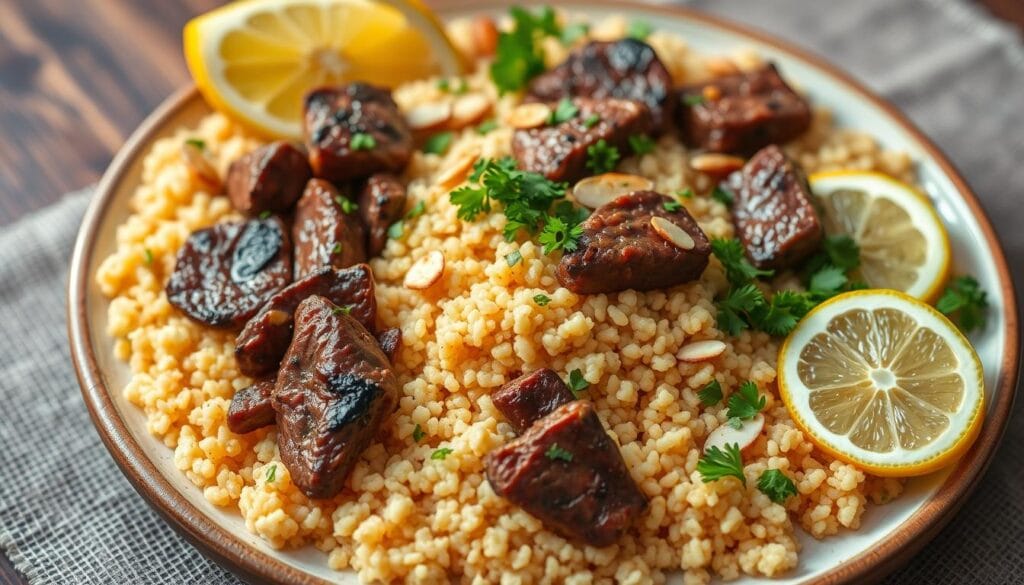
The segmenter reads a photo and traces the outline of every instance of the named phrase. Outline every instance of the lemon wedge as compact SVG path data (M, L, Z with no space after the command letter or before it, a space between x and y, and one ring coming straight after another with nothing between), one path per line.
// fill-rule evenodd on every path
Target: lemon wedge
M408 81L437 74L459 75L466 67L435 15L419 0L251 0L229 4L191 20L183 30L186 63L201 93L211 105L263 134L296 139L301 136L302 96L313 87L357 80L392 87Z
M809 178L811 189L822 204L826 233L850 235L860 247L860 276L870 287L894 289L926 301L935 300L948 276L951 256L948 235L932 204L914 188L880 173L861 171L834 171L815 174Z
M816 307L797 326L784 343L779 353L779 385L781 396L795 422L819 448L837 458L881 476L913 476L932 472L958 459L972 443L980 429L984 410L984 381L980 359L958 328L931 306L900 292L889 290L864 290L842 294Z

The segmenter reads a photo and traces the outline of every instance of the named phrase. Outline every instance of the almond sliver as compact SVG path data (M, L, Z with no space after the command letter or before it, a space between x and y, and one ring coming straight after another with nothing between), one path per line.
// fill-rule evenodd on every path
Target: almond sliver
M692 250L695 246L695 242L692 237L678 225L663 217L659 216L655 216L651 218L651 225L657 234L670 243L683 250Z
M677 353L677 358L685 362L696 363L713 359L721 355L726 350L726 344L718 340L705 340L690 343L683 346Z
M445 258L442 252L434 250L424 257L414 262L406 274L403 283L406 288L417 290L427 289L438 281L441 277L445 268Z

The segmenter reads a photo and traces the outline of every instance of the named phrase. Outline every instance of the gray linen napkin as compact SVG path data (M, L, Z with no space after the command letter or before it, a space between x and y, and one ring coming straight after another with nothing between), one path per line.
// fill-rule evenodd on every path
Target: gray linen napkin
M133 491L103 447L91 425L72 371L65 337L64 294L71 244L89 196L84 191L0 231L0 462L0 549L33 584L54 583L138 584L153 583L237 583L236 579L206 559L177 535ZM862 0L855 2L839 0L697 0L695 6L760 27L827 56L900 106L934 139L961 168L995 222L1014 267L1024 262L1024 205L1018 203L1024 178L1024 115L1020 110L1024 93L1024 49L1012 31L960 0ZM890 578L889 583L966 584L1024 583L1024 458L1018 446L1024 439L1024 419L1016 415L994 463L978 489L947 529L907 567Z

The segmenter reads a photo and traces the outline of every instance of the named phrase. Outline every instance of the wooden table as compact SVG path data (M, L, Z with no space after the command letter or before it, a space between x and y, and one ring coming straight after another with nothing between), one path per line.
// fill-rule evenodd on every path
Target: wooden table
M171 92L189 80L181 55L180 30L189 18L223 3L217 0L0 0L0 207L0 225L10 223L25 214L52 203L64 193L95 182L130 132ZM1024 28L1024 3L1020 0L978 0L999 16ZM9 561L0 554L0 585L21 585L25 582L13 569Z

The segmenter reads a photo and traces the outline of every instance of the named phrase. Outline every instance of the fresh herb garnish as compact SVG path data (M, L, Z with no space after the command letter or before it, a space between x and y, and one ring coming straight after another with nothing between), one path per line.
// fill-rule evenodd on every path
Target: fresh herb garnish
M412 433L413 440L417 443L421 441L426 434L422 429L420 424L417 423Z
M586 168L590 170L595 174L600 174L608 172L614 169L621 156L617 148L609 145L603 138L587 148L587 155Z
M185 141L185 144L192 146L201 150L205 150L206 144L204 140L197 138L190 138Z
M936 304L936 308L944 314L951 317L963 331L967 332L984 328L987 320L987 310L989 306L987 298L987 292L982 289L976 279L970 276L960 276L951 280Z
M589 32L589 25L586 23L572 23L564 26L560 36L560 40L563 46L570 46L580 39L586 36Z
M399 239L404 236L405 230L405 220L410 220L420 216L426 211L426 205L423 200L419 200L401 219L391 224L387 231L388 237L392 239Z
M581 370L577 368L571 371L569 375L568 386L574 395L578 397L579 393L587 389L590 384L584 377Z
M494 60L490 67L490 75L496 87L502 94L519 90L531 79L545 70L544 55L539 42L546 36L561 36L561 30L557 23L553 9L545 7L536 15L518 6L509 9L514 24L510 31L499 33Z
M731 207L734 201L733 194L720 186L716 186L711 193L711 197L715 200L721 203L727 207Z
M332 255L336 255L341 254L343 250L343 245L339 242L334 244L331 251Z
M699 391L698 392L698 396L704 406L712 406L719 403L723 397L723 392L720 384L718 380L712 380Z
M437 449L433 451L430 458L433 460L444 460L447 456L453 452L453 449L445 447Z
M561 124L574 118L579 113L579 109L574 105L572 101L567 98L563 98L558 103L556 107L551 113L548 120L549 125Z
M738 390L729 397L727 415L730 419L745 420L750 420L766 407L766 397L759 395L757 385L751 381L745 381Z
M724 450L716 446L711 446L698 462L697 469L701 476L703 482L708 483L729 476L736 477L746 486L742 457L738 444L734 443L726 445Z
M446 131L437 133L429 137L424 143L422 149L423 153L440 155L445 154L453 141L454 135L452 131Z
M511 267L517 264L522 260L522 256L521 251L517 249L505 255L505 259L508 266Z
M153 252L148 248L144 248L144 258L145 264L150 265L153 263L154 257Z
M404 220L398 220L390 225L387 231L387 234L390 239L400 239L404 234Z
M570 463L573 459L573 454L564 448L559 447L557 443L552 443L546 451L545 456L551 460L562 460Z
M352 305L344 305L342 306L337 306L332 309L332 313L335 315L340 315L342 314L347 315L351 314L353 307Z
M845 235L826 236L823 242L823 248L831 264L844 270L850 270L856 268L860 265L859 247L852 237Z
M590 129L597 125L601 121L601 117L597 113L593 113L584 120L584 124L585 128Z
M757 486L760 491L769 497L774 503L783 504L788 498L797 494L797 489L792 480L781 471L777 469L766 469L758 479Z
M350 145L351 149L356 151L365 150L371 150L377 146L376 140L372 135L365 133L356 133L351 136Z
M537 305L542 307L545 306L551 302L551 298L544 294L540 293L533 296L533 300Z
M446 78L440 78L436 83L436 88L444 92L448 92L450 89L450 81Z
M690 188L687 188L676 191L676 195L681 198L686 199L692 199L694 196L694 191Z
M413 219L420 216L425 212L426 208L425 200L420 200L404 215L405 219Z
M485 135L492 131L498 127L498 122L494 119L488 119L481 123L477 126L476 131L479 135Z
M693 106L702 104L706 102L706 98L701 94L688 94L683 96L682 100L686 106Z
M269 483L275 482L276 478L276 464L272 464L268 469L266 475L266 482Z
M712 252L725 268L727 279L734 286L741 286L747 284L756 278L773 276L773 271L758 269L751 264L746 257L742 243L737 239L733 238L729 239L716 238L711 241Z
M633 152L637 155L643 155L654 151L655 143L649 136L640 134L642 135L632 135L628 137L629 144Z
M632 20L629 25L626 32L627 36L635 39L642 40L646 39L653 31L653 27L649 22L642 20Z
M764 295L753 283L731 288L724 298L720 299L717 303L717 327L733 336L739 335L742 331L750 327L749 316L762 307L765 303Z
M271 217L272 213L268 210L264 210L258 215L259 219L264 220L265 220Z
M670 212L674 212L679 211L683 207L681 203L677 201L673 200L663 202L663 207L666 211Z
M334 200L345 214L351 214L358 209L358 205L346 197L341 195L339 195L334 198Z
M550 254L554 251L559 250L570 252L576 250L578 243L578 239L582 236L583 228L581 224L571 224L558 217L549 217L546 222L538 238L539 243L543 244L543 250L545 254Z

